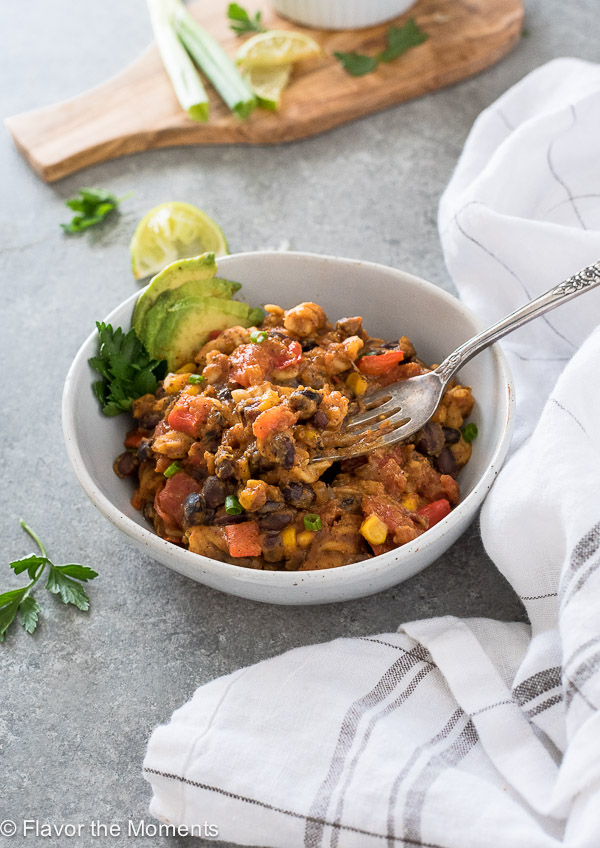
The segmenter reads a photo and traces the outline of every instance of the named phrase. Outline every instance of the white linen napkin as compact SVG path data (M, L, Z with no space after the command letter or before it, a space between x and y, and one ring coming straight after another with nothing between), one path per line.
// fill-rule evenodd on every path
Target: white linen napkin
M203 685L150 739L143 770L154 791L149 811L158 818L196 831L208 820L226 841L279 848L361 848L419 846L439 848L598 848L600 841L600 500L597 493L600 474L600 329L593 333L569 362L548 399L555 377L600 319L600 299L594 291L527 327L505 343L518 385L521 442L544 407L535 431L502 471L483 508L481 526L486 549L525 603L532 625L447 617L404 624L397 632L300 648ZM565 58L531 73L478 118L440 207L440 226L449 268L463 298L489 323L600 256L600 67Z

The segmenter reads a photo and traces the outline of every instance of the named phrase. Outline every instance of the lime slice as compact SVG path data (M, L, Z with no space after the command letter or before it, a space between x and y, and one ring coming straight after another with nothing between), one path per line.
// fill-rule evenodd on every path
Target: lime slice
M228 254L227 241L220 227L204 212L192 205L184 202L166 202L149 211L139 224L131 241L130 247L133 275L138 279L156 274L169 264L183 258L193 257L210 251L219 257Z
M245 70L258 67L275 67L289 64L320 55L322 51L319 45L309 36L301 32L277 30L272 30L267 32L258 34L252 37L241 46L237 54L237 63L243 66Z
M273 67L253 67L244 73L244 77L259 100L259 105L270 110L277 110L280 105L282 91L288 83L291 74L292 64Z

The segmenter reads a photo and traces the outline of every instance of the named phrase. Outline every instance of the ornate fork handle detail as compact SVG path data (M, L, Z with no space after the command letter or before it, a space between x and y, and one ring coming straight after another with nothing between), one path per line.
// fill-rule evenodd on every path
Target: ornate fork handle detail
M449 381L454 374L475 355L504 336L528 322L590 289L600 285L600 260L575 274L514 312L491 327L464 343L445 359L434 372L444 384Z

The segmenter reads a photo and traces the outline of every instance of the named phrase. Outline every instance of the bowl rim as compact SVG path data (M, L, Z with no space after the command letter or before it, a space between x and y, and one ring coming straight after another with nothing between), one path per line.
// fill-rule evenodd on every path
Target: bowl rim
M93 504L114 526L138 544L144 545L150 554L156 549L156 557L164 564L160 553L166 553L198 570L199 575L208 572L218 577L235 579L245 577L264 584L291 588L299 585L299 576L304 587L311 583L332 583L366 570L377 570L386 554L331 569L295 571L253 569L212 559L179 547L158 536L153 530L143 527L117 508L101 491L88 470L76 437L76 404L75 385L80 369L88 366L87 359L92 355L97 333L95 328L80 346L66 375L62 398L62 427L68 456L78 481ZM433 544L448 532L450 523L458 522L470 509L473 501L482 501L498 473L509 450L514 425L515 395L512 374L503 352L497 343L488 348L498 369L501 382L507 391L506 404L506 416L498 442L483 474L475 483L470 493L456 505L449 515L417 539L394 550L397 557L393 565L397 568L424 546ZM236 253L218 258L218 262L249 257L284 256L346 264L397 274L463 311L477 329L484 329L479 319L461 300L440 287L408 272L380 263L331 255L300 251L259 250ZM114 315L136 300L144 289L140 289L121 302L102 320L110 324Z

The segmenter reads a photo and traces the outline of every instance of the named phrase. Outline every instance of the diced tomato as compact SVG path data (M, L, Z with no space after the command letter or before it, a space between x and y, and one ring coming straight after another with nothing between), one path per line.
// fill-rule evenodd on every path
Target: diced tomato
M282 405L278 405L266 410L259 415L252 426L253 433L259 439L265 440L269 438L273 433L287 429L296 423L297 415L287 407Z
M148 431L138 428L128 432L125 439L124 446L129 449L138 449L141 443L141 441L149 435Z
M239 345L229 357L229 373L231 379L245 387L263 382L272 365L267 345L263 344L247 344Z
M178 527L182 527L184 515L184 502L189 494L201 492L201 485L191 477L180 471L166 481L166 485L156 494L154 505L157 512L164 522L168 531L170 525L174 524Z
M400 505L389 499L384 496L369 496L363 497L362 504L362 508L365 515L374 514L384 522L392 534L400 527L406 524L410 519L407 511Z
M404 352L399 350L397 351L389 351L380 355L368 356L364 356L359 359L358 366L359 370L368 375L375 376L385 374L389 371L396 365L404 359Z
M284 344L286 349L275 354L272 358L272 367L277 370L283 370L287 368L300 363L303 357L302 348L299 342L293 340L287 341L282 340L282 344Z
M390 371L385 374L380 376L378 382L379 386L385 386L399 381L404 380L427 373L427 369L423 368L418 362L408 362L394 366Z
M451 509L449 501L445 499L440 499L429 504L419 509L418 514L424 517L429 521L429 528L438 523L450 513Z
M210 341L215 339L220 335L222 331L220 330L215 329L209 333L208 340Z
M201 426L206 420L213 405L212 399L202 396L192 396L183 394L178 400L168 416L168 425L174 430L185 433L194 438L198 437L201 433Z
M225 530L229 552L232 557L243 557L258 556L262 553L259 541L259 530L257 521L249 521L237 524L225 525Z

